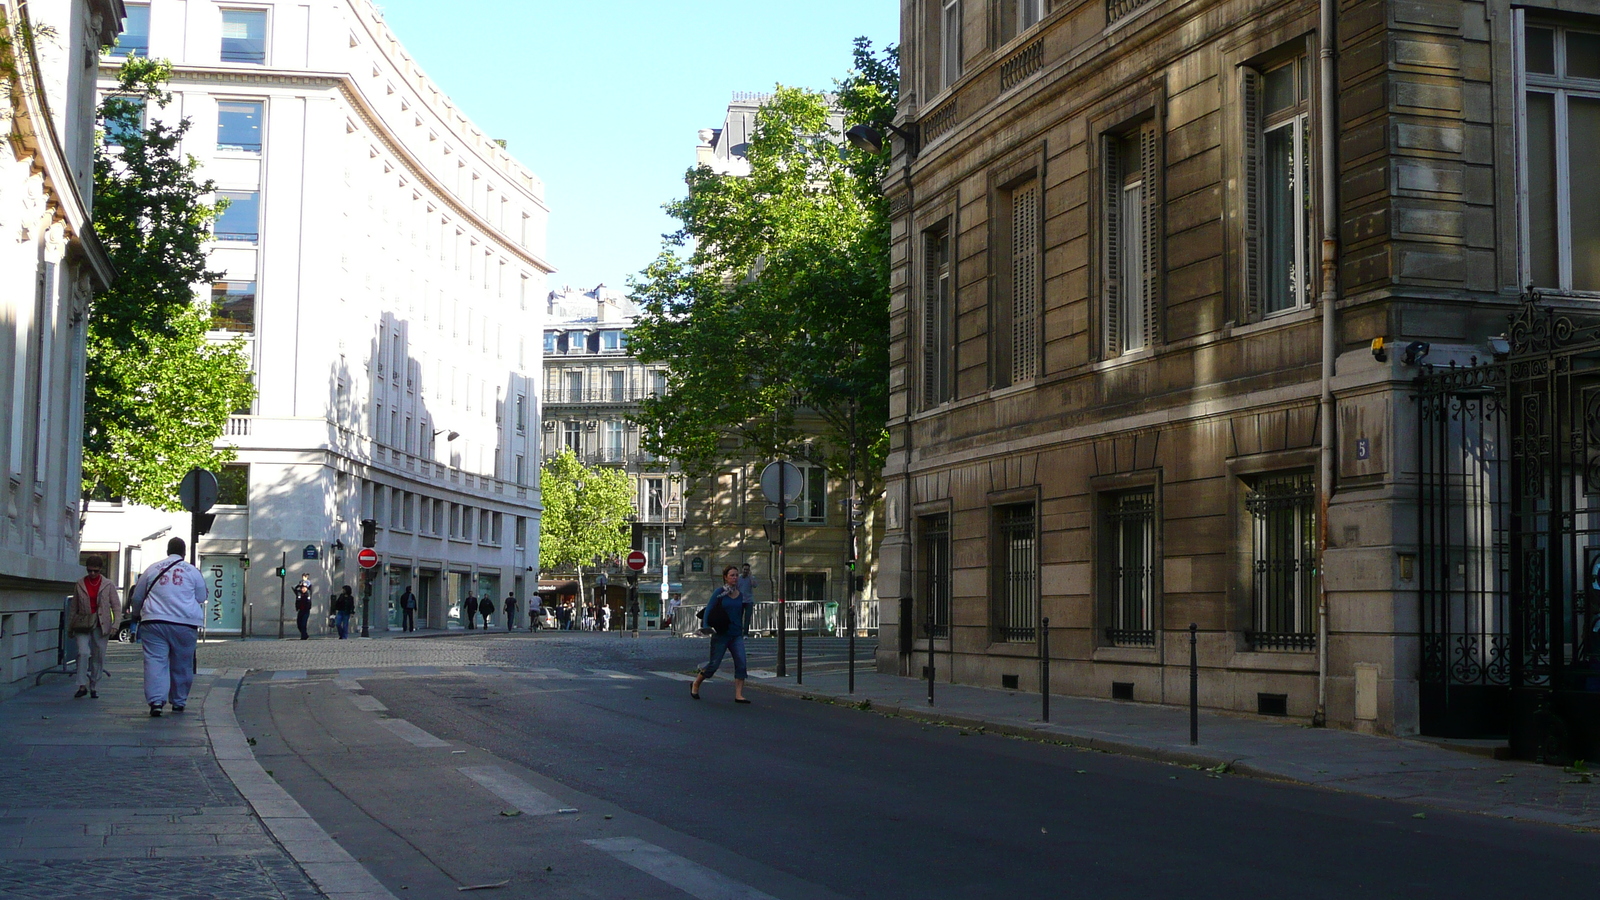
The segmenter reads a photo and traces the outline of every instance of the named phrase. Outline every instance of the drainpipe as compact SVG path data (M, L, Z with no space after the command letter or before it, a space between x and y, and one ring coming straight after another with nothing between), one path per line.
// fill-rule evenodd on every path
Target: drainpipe
M1320 0L1319 40L1320 88L1319 99L1322 216L1321 265L1322 274L1320 299L1322 332L1319 471L1318 650L1317 702L1313 723L1316 727L1326 726L1328 659L1328 587L1325 563L1329 540L1329 501L1334 489L1335 406L1332 386L1338 349L1336 336L1337 266L1338 237L1336 147L1336 71L1335 56L1336 0Z

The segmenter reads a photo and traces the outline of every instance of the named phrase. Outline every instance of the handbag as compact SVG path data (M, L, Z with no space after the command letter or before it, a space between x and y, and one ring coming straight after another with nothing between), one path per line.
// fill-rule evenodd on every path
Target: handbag
M169 564L147 583L143 593L129 599L133 616L137 618L142 618L142 609L149 592L160 579L183 560L181 558ZM138 594L136 585L134 593Z
M725 602L718 598L714 598L712 604L705 609L704 623L711 631L719 635L727 634L731 626L731 617L726 608Z

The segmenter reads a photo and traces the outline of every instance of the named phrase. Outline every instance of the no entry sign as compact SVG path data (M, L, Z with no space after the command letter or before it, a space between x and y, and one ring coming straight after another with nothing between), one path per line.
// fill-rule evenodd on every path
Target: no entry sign
M371 548L362 548L357 555L357 560L360 566L368 569L376 567L379 560L379 556L375 550Z
M632 550L627 558L627 565L632 571L639 572L643 571L646 567L647 561L646 555L640 550Z

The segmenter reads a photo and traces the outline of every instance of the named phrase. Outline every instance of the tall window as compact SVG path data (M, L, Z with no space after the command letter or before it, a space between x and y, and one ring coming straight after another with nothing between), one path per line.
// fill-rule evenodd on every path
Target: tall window
M1314 234L1309 90L1311 73L1305 56L1262 71L1245 71L1243 81L1245 124L1245 294L1248 318L1308 306L1313 298L1317 256L1313 242Z
M264 103L257 101L219 100L218 105L218 119L217 150L260 154L262 150L262 124Z
M566 372L567 402L583 402L583 374L581 370Z
M222 14L221 60L225 62L265 64L267 55L267 10L223 9Z
M1038 607L1035 524L1034 505L1030 503L996 507L996 539L994 565L996 607L994 611L996 630L1001 641L1030 641L1035 639L1039 612Z
M627 399L626 392L626 372L622 370L612 370L608 374L610 401L623 401Z
M947 226L927 233L924 238L925 270L922 354L923 408L931 408L950 399L950 336L952 271L951 240Z
M1106 642L1115 646L1154 646L1153 613L1155 558L1154 523L1154 490L1145 488L1101 497L1101 520L1100 572L1102 604Z
M644 536L644 550L647 560L647 571L660 572L663 560L663 536L657 530L652 532L646 532Z
M115 47L111 49L110 55L119 57L132 56L148 57L149 53L149 39L150 7L148 3L130 3L125 4L126 13L123 30L117 39Z
M1102 137L1104 202L1102 238L1103 256L1103 355L1112 357L1147 347L1159 341L1157 308L1159 211L1157 207L1158 137L1155 122L1148 122L1128 133Z
M934 637L948 637L950 633L950 581L951 575L949 515L941 514L921 518L918 536L918 549L921 590L925 605L923 613L932 617Z
M526 396L522 394L518 394L515 401L515 428L518 433L525 433L527 428L526 401Z
M576 454L581 453L582 447L582 424L577 421L568 421L563 424L563 446Z
M621 349L621 333L617 331L612 331L608 330L601 333L600 338L600 348L604 351L615 351Z
M616 462L622 461L624 456L624 423L619 420L608 420L606 424L605 439L605 453L607 461Z
M666 373L658 370L650 372L651 386L651 396L660 397L667 395L667 382Z
M649 520L660 520L664 517L665 503L665 480L661 478L645 478L646 500L646 515Z
M252 242L259 240L260 227L259 222L260 208L258 191L218 191L217 195L219 199L227 201L227 206L215 220L214 233L217 240Z
M249 481L249 464L225 464L218 474L218 496L216 501L217 505L240 506L248 505Z
M940 23L940 62L938 88L942 90L948 87L961 77L962 61L961 55L962 47L962 16L960 0L942 0L942 9Z
M1252 648L1275 650L1312 650L1316 645L1316 602L1317 593L1315 491L1311 472L1263 475L1255 481L1245 500L1252 526L1253 631L1247 636Z
M103 128L105 145L109 147L123 147L128 140L141 136L146 123L146 100L143 98L119 95L112 95L107 97L104 105L106 114L101 123Z
M1583 29L1564 25L1527 23L1523 30L1524 132L1522 148L1526 203L1524 218L1527 280L1537 287L1557 290L1600 291L1600 178L1593 177L1600 168L1600 28Z
M995 386L1002 387L1033 379L1038 373L1039 360L1040 276L1040 189L1038 178L1030 178L1002 193L997 252L1005 267L1000 278L994 324L996 339L993 379Z
M827 575L822 573L785 572L785 601L821 603L826 601Z
M256 283L252 281L225 281L212 284L212 316L211 329L251 334L255 331L256 297Z
M1044 0L1016 0L1018 11L1017 11L1019 30L1025 30L1037 24L1042 19L1044 11Z
M826 503L826 469L812 465L800 465L804 487L795 502L798 508L798 515L793 521L810 524L825 524L827 508Z

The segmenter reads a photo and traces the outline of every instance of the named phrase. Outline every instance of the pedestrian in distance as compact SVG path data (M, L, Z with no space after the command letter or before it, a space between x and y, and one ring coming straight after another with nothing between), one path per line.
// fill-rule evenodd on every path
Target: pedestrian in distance
M402 622L403 632L415 632L415 614L417 607L417 599L409 584L401 597Z
M75 698L89 697L98 699L97 686L103 673L108 639L117 629L121 605L119 592L114 582L102 576L103 559L95 555L85 561L86 575L75 584L69 627L77 644L78 665Z
M701 667L691 687L691 697L700 700L700 688L705 681L715 675L725 655L731 653L735 665L734 697L735 703L746 704L751 702L744 697L744 688L748 674L744 640L744 608L750 601L738 591L739 568L729 565L723 571L723 584L713 594L704 610L704 625L712 630L710 653L707 664Z
M496 606L492 595L486 594L479 602L478 610L483 620L483 628L488 631L490 617L496 610Z
M470 630L475 628L475 619L478 608L478 603L477 598L470 594L463 599L461 606L461 616L466 628Z
M164 704L170 703L174 713L184 713L195 672L195 655L198 629L202 624L207 591L200 572L184 560L186 545L184 539L173 537L167 543L167 557L151 565L138 580L131 597L136 614L141 617L141 640L144 658L144 689L150 717L161 717Z
M301 641L309 638L308 623L312 607L312 590L309 575L302 573L300 582L294 586L293 591L295 598L296 622Z
M751 620L756 600L757 579L752 573L750 564L746 562L741 566L738 586L740 594L745 598L743 626L743 631L747 634L750 630Z
M140 617L134 606L132 599L134 589L137 583L137 578L130 582L123 594L123 599L125 606L125 614L129 621L130 641L134 643L140 642L138 634L140 621Z
M516 624L516 613L518 605L514 592L509 592L503 603L507 633L511 632Z
M352 590L349 585L343 585L340 593L335 600L334 607L338 637L341 641L348 638L349 624L355 608L355 600Z
M530 599L529 622L528 630L531 632L537 630L542 630L543 625L544 609L542 603L542 599L537 593Z
M558 630L570 630L572 614L570 604L566 603L561 603L557 607L555 612Z
M602 604L598 607L597 626L599 631L608 631L611 617L611 611L608 604Z

